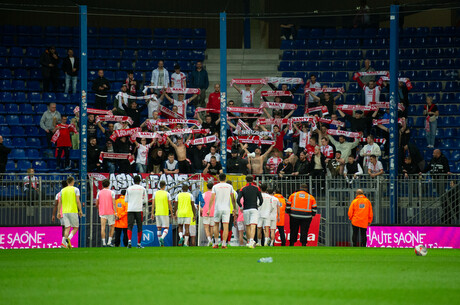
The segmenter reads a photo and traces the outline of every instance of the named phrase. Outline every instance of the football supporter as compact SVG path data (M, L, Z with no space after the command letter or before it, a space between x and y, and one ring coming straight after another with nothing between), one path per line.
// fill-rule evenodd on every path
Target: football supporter
M179 236L180 240L179 241L178 246L189 246L190 226L192 219L196 217L196 211L194 202L195 200L192 194L188 191L190 187L186 184L182 184L182 192L176 195L174 200L175 204L175 208L177 220Z
M92 89L95 93L95 106L93 106L97 109L107 109L107 99L108 93L110 89L110 81L106 78L104 76L104 72L102 69L98 70L98 76L97 78L93 80Z
M371 66L371 62L369 59L365 59L364 62L364 67L359 70L359 72L375 72L375 69ZM367 84L371 81L375 81L375 76L373 75L364 75L359 78L363 84Z
M261 154L261 150L258 146L255 150L254 153L250 153L247 149L247 144L243 145L242 146L242 147L247 155L248 155L248 158L251 170L253 175L259 175L263 174L263 165L265 160L269 155L273 149L274 145L270 146L270 147L262 156Z
M343 173L344 173L345 180L351 184L353 181L359 178L359 176L363 175L363 171L360 164L356 161L355 160L353 155L349 155L351 156L348 156L348 160L344 167Z
M200 93L196 101L199 106L203 106L205 105L206 93L207 88L208 90L209 84L208 74L207 72L203 67L203 62L201 61L197 61L196 63L195 70L190 73L190 86L193 88L198 88L200 89Z
M149 83L153 86L162 87L169 87L169 82L170 76L169 78L169 73L164 67L164 61L159 59L158 64L158 68L152 71L151 82ZM160 90L156 88L155 94L159 95Z
M23 182L23 190L26 196L29 200L35 199L39 197L39 180L35 175L35 170L32 168L28 168L27 171L27 175L24 177Z
M177 94L177 98L178 99L169 97L169 95L165 94L166 90L164 90L163 93L162 97L164 96L172 105L177 107L177 112L180 117L184 118L188 117L186 115L186 111L187 105L193 101L197 96L196 94L192 95L189 99L184 99L186 95L181 93Z
M126 190L121 190L121 194L115 202L116 206L116 210L115 233L115 238L114 243L115 247L119 247L121 243L121 235L123 232L123 244L126 245L128 244L128 240L127 229L128 225L127 212L128 206L125 200Z
M147 171L147 158L149 149L156 143L153 140L151 143L147 144L147 139L145 138L141 138L141 143L136 142L138 141L133 142L135 143L137 152L136 157L136 169L138 173L146 173Z
M370 158L371 155L374 155L378 157L381 156L381 152L380 147L377 143L374 142L374 136L372 135L368 135L366 141L367 139L367 143L360 151L360 156L364 158L363 162L363 166L365 171L369 168Z
M314 73L310 74L310 78L307 82L304 88L306 89L310 88L317 89L321 89L321 85L318 81L317 83L317 78L316 74L312 74ZM316 103L311 94L309 94L308 97L308 108L316 106ZM318 92L312 92L313 95L318 95Z
M372 205L368 198L366 198L361 188L356 191L356 198L352 202L349 208L348 212L348 216L351 221L352 225L353 231L352 239L354 247L366 247L367 242L367 238L366 233L368 225L372 224L373 216Z
M324 92L323 95L319 96L315 95L314 92L308 91L309 95L313 98L314 101L318 103L319 106L326 106L328 110L329 115L322 115L325 116L330 116L335 113L336 101L342 96L342 92L333 97L332 98L331 93L327 92Z
M233 208L233 215L236 220L236 210L235 199L232 186L226 182L226 176L223 172L219 176L219 183L212 187L212 193L210 201L210 209L207 214L210 215L210 211L214 208L214 223L216 224L214 227L214 241L213 248L219 248L217 242L219 235L219 229L218 225L221 221L223 226L222 243L222 249L227 248L227 239L229 231L230 211L230 207L229 202L231 201Z
M210 93L209 97L208 98L208 102L206 106L206 108L215 110L216 111L220 111L220 84L215 83L214 88L214 92ZM212 121L213 122L218 121L220 113L216 112L211 112L207 114L211 115Z
M307 242L308 234L309 227L313 217L316 215L317 210L317 206L315 198L307 192L309 187L305 184L300 187L301 190L292 194L289 198L286 207L286 212L290 214L290 246L293 246L297 242L299 229L300 227L300 241L302 246L306 246Z
M324 135L321 139L321 152L326 158L326 163L327 163L332 159L334 158L334 150L332 146L330 145L329 144L329 139L326 137Z
M152 213L151 218L156 221L157 230L157 234L160 246L163 247L164 245L164 239L167 235L169 230L169 216L171 211L171 214L173 210L171 202L171 195L166 190L166 182L162 179L159 184L160 189L153 194L152 199Z
M59 198L58 209L58 218L63 220L65 228L65 234L64 232L65 242L68 249L72 248L71 243L71 239L77 232L79 225L79 217L83 216L82 212L80 198L80 192L78 188L74 187L75 181L73 177L67 177L67 186L60 191L61 195Z
M214 184L212 182L208 182L207 184L207 188L208 190L203 194L203 198L205 203L203 207L201 209L201 215L203 218L204 232L205 230L206 237L208 241L208 246L212 246L212 241L214 222L214 211L215 205L212 205L213 210L210 210L210 204L212 195L212 191L211 191Z
M129 106L124 104L122 104L122 106L128 116L132 119L133 123L131 127L139 127L141 124L141 113L147 108L147 104L144 104L140 106L139 107L136 101L137 100L132 100Z
M174 149L176 153L178 161L178 167L179 173L184 174L186 174L190 172L190 164L188 160L187 159L187 148L185 145L182 137L177 138L177 142L176 144L169 138L171 137L167 137L167 140Z
M186 88L186 76L182 71L181 73L181 68L179 64L176 64L174 67L174 71L175 71L171 76L171 88Z
M54 133L54 129L57 124L61 123L61 115L56 109L56 103L50 103L47 111L44 112L41 118L40 123L40 127L46 132L48 147L51 147L52 142L51 141L52 138Z
M115 218L115 212L116 208L115 201L115 193L109 189L110 185L110 180L106 179L102 181L103 190L98 191L96 199L96 207L99 211L99 214L101 222L101 233L102 243L103 247L113 247L112 240L114 232ZM109 234L108 241L106 244L106 227L107 223L109 227Z
M251 85L249 84L245 84L245 89L241 89L237 87L237 84L233 84L233 86L238 92L242 97L242 104L241 102L242 107L254 107L254 101L255 95L263 86L263 84L261 84L255 89L251 89Z
M137 248L145 248L141 245L142 237L142 213L144 204L148 204L148 201L146 189L140 185L141 180L141 176L136 175L133 180L134 184L127 188L125 200L128 204L128 243L127 247L130 248L132 247L132 230L135 222L137 225Z
M302 151L299 156L299 159L297 160L293 170L294 170L292 174L292 175L296 176L301 175L305 175L309 173L309 162L308 162L306 153L303 151Z
M61 123L55 126L53 133L54 133L53 140L55 139L57 150L56 155L57 153L57 169L61 169L61 159L63 154L65 159L63 167L66 171L71 169L70 158L70 149L72 145L70 134L71 131L76 133L77 132L74 126L67 124L67 115L62 115L61 119Z
M246 234L248 242L246 247L254 248L255 244L254 240L256 227L258 223L259 214L258 207L262 204L263 200L262 195L259 188L253 183L253 175L247 175L246 177L247 185L242 188L239 193L237 199L237 204L243 208L244 219L244 223L246 227Z
M127 91L129 94L130 95L136 96L139 90L139 83L134 78L134 72L132 71L128 71L127 73L127 77L124 83L127 87Z
M160 173L164 172L166 174L175 174L179 173L178 162L179 161L175 160L174 155L173 153L169 153L168 156L168 160L164 161L162 170Z
M347 142L345 136L341 135L339 137L339 141L335 140L332 135L328 135L328 137L331 143L335 146L336 150L341 151L341 154L342 158L346 160L351 153L353 149L357 147L359 143L359 139L355 138L353 142Z
M370 156L370 161L368 165L368 173L372 179L373 178L380 176L384 174L383 166L381 162L379 160L378 162L377 156L373 155Z
M365 103L366 106L374 104L380 102L380 95L382 88L379 86L375 84L377 83L373 80L369 80L368 84L363 83L357 75L356 75L352 78L357 81L359 85L363 90L364 91Z
M272 152L272 156L268 159L266 164L266 168L269 174L276 174L277 172L278 167L283 161L283 160L280 156L280 151L276 149Z
M208 162L203 172L203 174L218 175L218 174L223 173L222 167L219 161L218 163L215 156L212 156L209 163Z

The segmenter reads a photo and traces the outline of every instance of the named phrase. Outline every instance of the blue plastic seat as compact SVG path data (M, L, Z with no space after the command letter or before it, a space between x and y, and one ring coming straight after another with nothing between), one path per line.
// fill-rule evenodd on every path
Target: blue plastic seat
M32 167L32 165L30 161L24 160L19 160L17 164L17 168L18 172L22 173L26 173L28 169Z
M12 93L10 92L0 92L0 101L5 102L12 102L14 101L14 97Z
M284 40L280 42L282 43L281 44L280 49L283 50L289 50L294 49L294 42L291 40Z
M442 84L441 82L431 81L433 82L429 82L427 87L426 90L428 92L440 92L442 89Z
M15 137L19 137L27 135L25 133L25 132L24 128L19 126L12 126L13 125L9 122L8 122L10 126L11 126L11 135ZM19 122L18 123L17 125L19 125ZM7 120L8 121L8 117ZM19 117L18 120L19 121Z
M150 39L143 39L139 40L138 44L141 49L149 49L154 47L154 40Z
M12 115L10 114L5 117L8 124L8 125L13 126L19 126L20 124L19 120L19 116L17 115Z
M305 64L304 68L305 70L310 71L317 70L318 68L318 61L307 61ZM303 70L303 69L299 69L302 70Z
M166 48L171 49L178 49L179 47L179 41L176 39L170 39L166 40Z
M339 49L343 49L346 48L347 44L347 43L346 39L335 39L333 42L333 48Z
M144 60L138 60L135 64L136 71L137 70L142 71L146 71L151 70L153 65L148 61Z
M356 82L351 82L348 87L347 93L360 93L362 90ZM336 80L338 77L338 73L336 76Z
M162 50L166 48L166 40L162 39L154 39L153 43L153 47L154 49L158 49Z
M302 61L295 61L292 63L291 70L298 71L304 70L304 62Z
M31 104L27 104L23 103L24 104L19 104L19 112L24 115L30 114L34 114L34 111ZM25 116L21 116L22 118Z
M358 94L347 94L346 99L346 104L355 105L359 104L361 100L361 96Z
M305 48L310 49L319 49L320 47L320 40L318 39L309 39L306 43Z
M9 104L5 104L5 111L9 114L15 114L19 113L18 109L18 105L15 103L11 103Z
M28 138L27 141L27 146L29 147L36 148L38 149L42 147L42 144L39 138Z
M128 71L133 69L133 61L131 60L121 60L120 63L120 69L123 70Z
M6 172L15 172L16 170L16 166L14 161L10 160L8 160L6 164Z
M207 45L206 44L206 40L202 39L200 40L194 40L193 43L193 48L199 50L205 50Z
M359 61L355 60L349 60L347 64L347 70L350 71L358 71L360 69L360 65Z
M47 165L45 161L38 160L36 160L37 158L32 158L30 159L35 160L37 161L33 161L32 164L32 166L36 172L47 172L48 170L48 169Z
M14 160L20 160L25 159L27 158L24 149L12 149L9 155L9 159ZM20 139L24 140L23 138Z
M449 92L458 92L460 88L458 82L448 81L445 86L444 90L442 91Z
M180 41L179 44L180 49L193 49L194 47L193 40L189 39L184 39Z
M152 36L152 29L148 28L140 28L142 29L137 29L138 33L137 35L141 37L147 37L151 38ZM129 37L130 36L131 36L129 32L130 29L129 28L127 33Z

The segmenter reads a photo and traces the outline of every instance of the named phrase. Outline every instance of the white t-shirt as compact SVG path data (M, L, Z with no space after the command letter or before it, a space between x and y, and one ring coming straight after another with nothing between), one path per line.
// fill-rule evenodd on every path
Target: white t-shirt
M137 151L136 163L143 164L141 165L146 165L147 163L147 156L149 148L149 146L145 145L139 144Z
M306 88L310 88L321 89L321 86L319 82L315 82L313 85L310 81L305 87ZM315 101L311 95L308 95L309 99L308 98L308 103L314 103ZM312 94L316 95L316 96L321 92L312 92Z
M114 191L111 191L111 195L113 199L114 197L114 200L116 195ZM100 191L99 189L97 193L96 199L99 199L99 195Z
M115 97L115 98L118 102L118 108L123 109L124 109L122 105L125 104L127 107L128 105L128 100L127 98L123 98L122 95L127 93L122 92L118 92L116 96Z
M174 100L173 101L173 105L178 107L178 109L177 113L186 118L186 107L189 102L189 99L187 99L182 101Z
M183 83L186 79L186 75L182 72L181 71L178 75L175 71L171 76L172 89L173 88L186 88Z
M217 183L219 184L214 185L212 189L212 193L215 194L215 211L230 211L230 205L227 203L231 202L231 195L234 191L232 186L224 182Z
M219 162L220 162L220 155L217 153L216 152L213 156L211 153L208 153L205 157L204 161L205 161L209 163L210 163L210 162L212 156L216 157L216 161Z
M371 89L367 86L364 87L365 99L365 105L367 106L371 103L375 103L379 102L381 87L379 86L377 86L372 89Z
M160 103L157 98L153 98L153 99L148 101L148 118L153 118L153 113L154 111L158 111Z
M245 107L252 107L254 104L254 100L255 90L251 90L247 91L245 90L241 90L242 102L242 106Z
M259 216L262 218L269 218L273 211L271 210L276 209L276 206L273 200L273 197L267 193L262 193L263 202L261 206L259 208Z
M276 220L277 218L277 211L278 211L277 207L281 207L282 205L280 201L274 196L272 196L271 195L274 206L274 210L273 208L271 215L270 213L270 219L272 220Z
M305 148L308 143L308 132L306 132L300 131L299 134L299 147L301 148Z
M146 190L143 186L134 184L136 185L129 186L126 192L125 200L128 204L128 212L141 212L143 207L144 202L146 204L148 203L148 199Z
M368 170L369 168L373 174L378 173L382 170L383 170L383 166L381 162L379 161L377 161L375 165L370 162L368 166Z

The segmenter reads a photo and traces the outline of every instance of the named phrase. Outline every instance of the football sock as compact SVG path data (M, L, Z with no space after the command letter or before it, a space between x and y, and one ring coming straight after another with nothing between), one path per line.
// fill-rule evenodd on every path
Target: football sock
M179 232L179 237L182 238L183 238L183 232Z
M102 241L103 246L104 245L106 245L106 240L104 238Z
M223 241L222 246L226 246L227 245L227 241L225 241L227 240Z
M161 238L163 238L163 239L167 236L168 232L168 229L164 229L163 234L162 233Z
M265 243L264 243L267 247L269 244L270 238L265 238Z
M212 238L209 236L207 237L208 241L208 242L212 242Z
M129 241L133 240L132 239L132 230L128 230L127 232L129 233L127 234L128 236Z
M249 242L249 244L253 244L254 243L254 239L250 239Z
M138 244L140 244L142 241L142 231L137 233L138 240Z
M74 235L74 234L75 233L71 232L68 238L69 238L70 241Z
M185 236L185 244L188 245L189 236Z
M108 244L111 244L112 242L112 237L109 237L108 240Z
M66 245L67 241L66 243L66 238L64 237L62 237L62 244Z
M157 231L158 240L159 239L160 239L162 235L162 232L161 231Z

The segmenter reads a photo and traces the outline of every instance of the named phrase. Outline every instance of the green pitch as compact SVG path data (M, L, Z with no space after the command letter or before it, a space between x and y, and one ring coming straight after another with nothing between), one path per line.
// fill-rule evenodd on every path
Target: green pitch
M315 248L230 248L226 250L206 248L177 248L159 248L131 249L121 248L4 250L0 251L0 304L112 304L264 304L455 304L460 296L460 250L429 250L427 257L416 257L412 249L397 249ZM274 263L256 263L259 257L273 256Z

